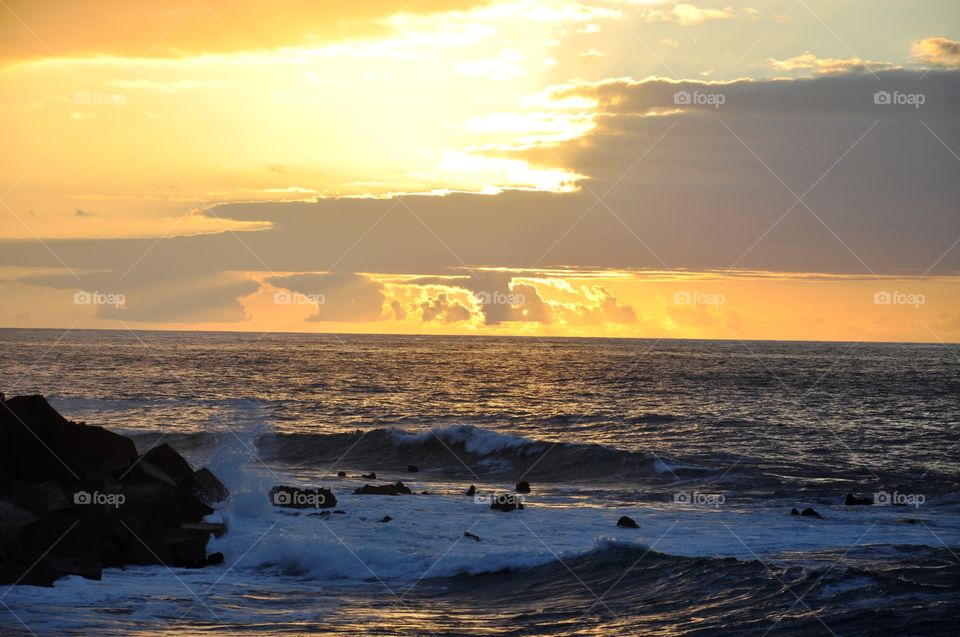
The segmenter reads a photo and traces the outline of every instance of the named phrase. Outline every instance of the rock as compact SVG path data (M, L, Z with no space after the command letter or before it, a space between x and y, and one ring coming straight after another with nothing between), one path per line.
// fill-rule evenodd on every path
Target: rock
M489 508L504 512L516 510L523 510L524 506L521 500L512 494L499 494L492 497L491 507Z
M918 520L916 519L911 518L908 518L900 520L901 523L913 525L918 524Z
M226 525L221 523L210 523L201 522L197 523L184 523L180 525L181 529L212 533L216 537L222 536L227 530Z
M338 471L337 473L337 477L343 478L347 477L347 475L345 471Z
M334 510L333 513L336 514L345 515L346 513L345 511L341 510Z
M369 479L373 480L377 479L376 473L375 472L371 472L367 474L361 474L361 478L365 479Z
M633 519L627 516L621 516L617 522L617 527L628 528L635 529L641 526Z
M216 555L206 556L206 545L211 535L225 532L225 526L201 521L214 510L208 505L228 496L227 488L206 468L194 472L187 461L169 445L161 445L139 458L132 440L101 428L69 421L56 412L42 396L22 396L1 402L0 411L0 583L50 586L58 578L69 574L100 580L104 567L122 567L131 564L199 567L218 562Z
M531 489L529 483L526 481L522 481L517 483L515 488L517 493L530 493Z
M365 485L355 490L353 494L391 495L393 496L403 494L412 494L412 491L401 482L396 482L398 483L385 485Z
M337 499L331 490L325 488L309 489L283 485L279 485L272 488L269 494L270 501L276 506L298 509L313 508L331 508L337 505Z
M378 521L378 522L383 523L387 523L391 521L392 519L389 515L385 515L383 518Z
M855 496L851 493L847 493L844 500L844 504L847 506L864 505L873 505L873 500L867 497L863 497L863 498Z
M790 512L790 515L799 516L800 514L800 513L796 508L792 508Z
M208 555L206 561L206 565L218 565L224 563L224 554L221 552L215 552Z
M478 536L469 532L470 531L465 531L463 535L467 538L473 539L475 541L481 541L481 538Z
M466 492L466 496L471 497L473 497L476 493L476 487L473 485L471 485Z
M432 494L430 492L425 490L420 493L420 495L428 495Z
M414 465L408 465L407 470L408 473L414 473L419 472L418 466Z
M800 516L821 518L822 516L817 512L813 509L809 507L802 509Z
M193 491L195 495L207 504L213 504L225 500L229 495L229 491L225 485L207 468L202 468L193 473L194 483Z

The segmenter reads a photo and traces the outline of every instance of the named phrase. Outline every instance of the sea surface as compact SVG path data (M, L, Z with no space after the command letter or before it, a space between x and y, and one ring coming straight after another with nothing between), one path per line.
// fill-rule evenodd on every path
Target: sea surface
M0 590L0 634L7 635L586 635L956 635L960 622L960 347L939 345L711 341L194 333L109 331L0 330L0 389L8 396L40 392L68 419L98 424L134 437L141 450L169 442L197 467L209 466L233 492L212 517L230 528L208 548L225 553L225 565L198 570L145 567L106 570L100 583L70 576L49 589L24 586ZM273 506L266 493L276 484L332 488L343 514L325 516ZM371 470L382 482L403 480L416 494L396 497L353 495ZM489 497L510 492L521 478L532 483L523 511L491 511ZM847 492L876 499L876 506L843 506ZM823 518L791 516L793 508L813 507ZM636 519L640 529L617 528L623 514ZM473 484L480 496L464 495Z

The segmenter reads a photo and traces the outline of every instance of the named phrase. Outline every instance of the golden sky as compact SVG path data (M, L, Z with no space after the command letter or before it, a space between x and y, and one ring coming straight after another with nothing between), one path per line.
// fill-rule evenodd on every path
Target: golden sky
M148 3L3 0L0 4L0 215L0 326L761 339L960 342L960 120L960 10L955 2L682 2L651 0L318 3L296 0L275 3L175 0Z

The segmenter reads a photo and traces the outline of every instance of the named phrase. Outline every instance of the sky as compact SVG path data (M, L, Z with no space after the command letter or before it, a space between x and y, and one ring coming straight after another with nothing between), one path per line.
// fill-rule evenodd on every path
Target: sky
M960 343L960 6L953 0L807 0L685 3L671 0L418 0L347 3L168 0L153 2L0 0L0 327L143 329L871 341Z

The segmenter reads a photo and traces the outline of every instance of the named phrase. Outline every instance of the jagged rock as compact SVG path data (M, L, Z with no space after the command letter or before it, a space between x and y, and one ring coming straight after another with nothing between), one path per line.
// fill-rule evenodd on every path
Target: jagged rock
M466 492L466 496L471 497L473 497L476 493L476 487L473 485L471 485Z
M299 509L310 508L331 508L337 505L337 499L331 490L326 488L308 489L283 485L272 487L269 496L271 502L276 506Z
M393 495L410 494L413 492L400 481L394 484L382 485L365 485L355 490L353 494Z
M800 514L800 513L796 508L792 508L790 512L790 515L799 516Z
M800 516L821 518L822 516L812 508L808 507L803 509L800 513Z
M868 497L857 497L850 493L847 493L844 500L844 504L848 506L863 505L873 505L873 500Z
M227 496L227 489L206 469L194 472L182 455L164 444L138 458L133 440L101 428L69 421L56 412L42 396L21 396L0 402L0 583L50 586L58 578L70 574L100 580L103 566L120 567L130 564L160 564L195 567L217 562L217 557L204 554L210 535L224 532L224 526L201 522L213 509L208 505Z
M367 474L361 474L361 478L365 479L369 479L373 480L377 479L376 473L375 472L371 472Z
M627 516L621 516L617 522L617 527L628 528L635 529L641 526L633 519Z
M342 478L347 477L347 475L345 471L338 471L337 473L337 477L341 477Z
M208 504L213 504L225 500L229 495L229 491L225 485L207 468L202 468L194 472L194 481L195 485L193 491L196 496Z
M521 500L512 494L500 494L492 497L491 500L491 509L507 512L515 510L523 510L524 506Z
M529 483L526 481L522 481L516 484L516 493L530 493L531 489Z

